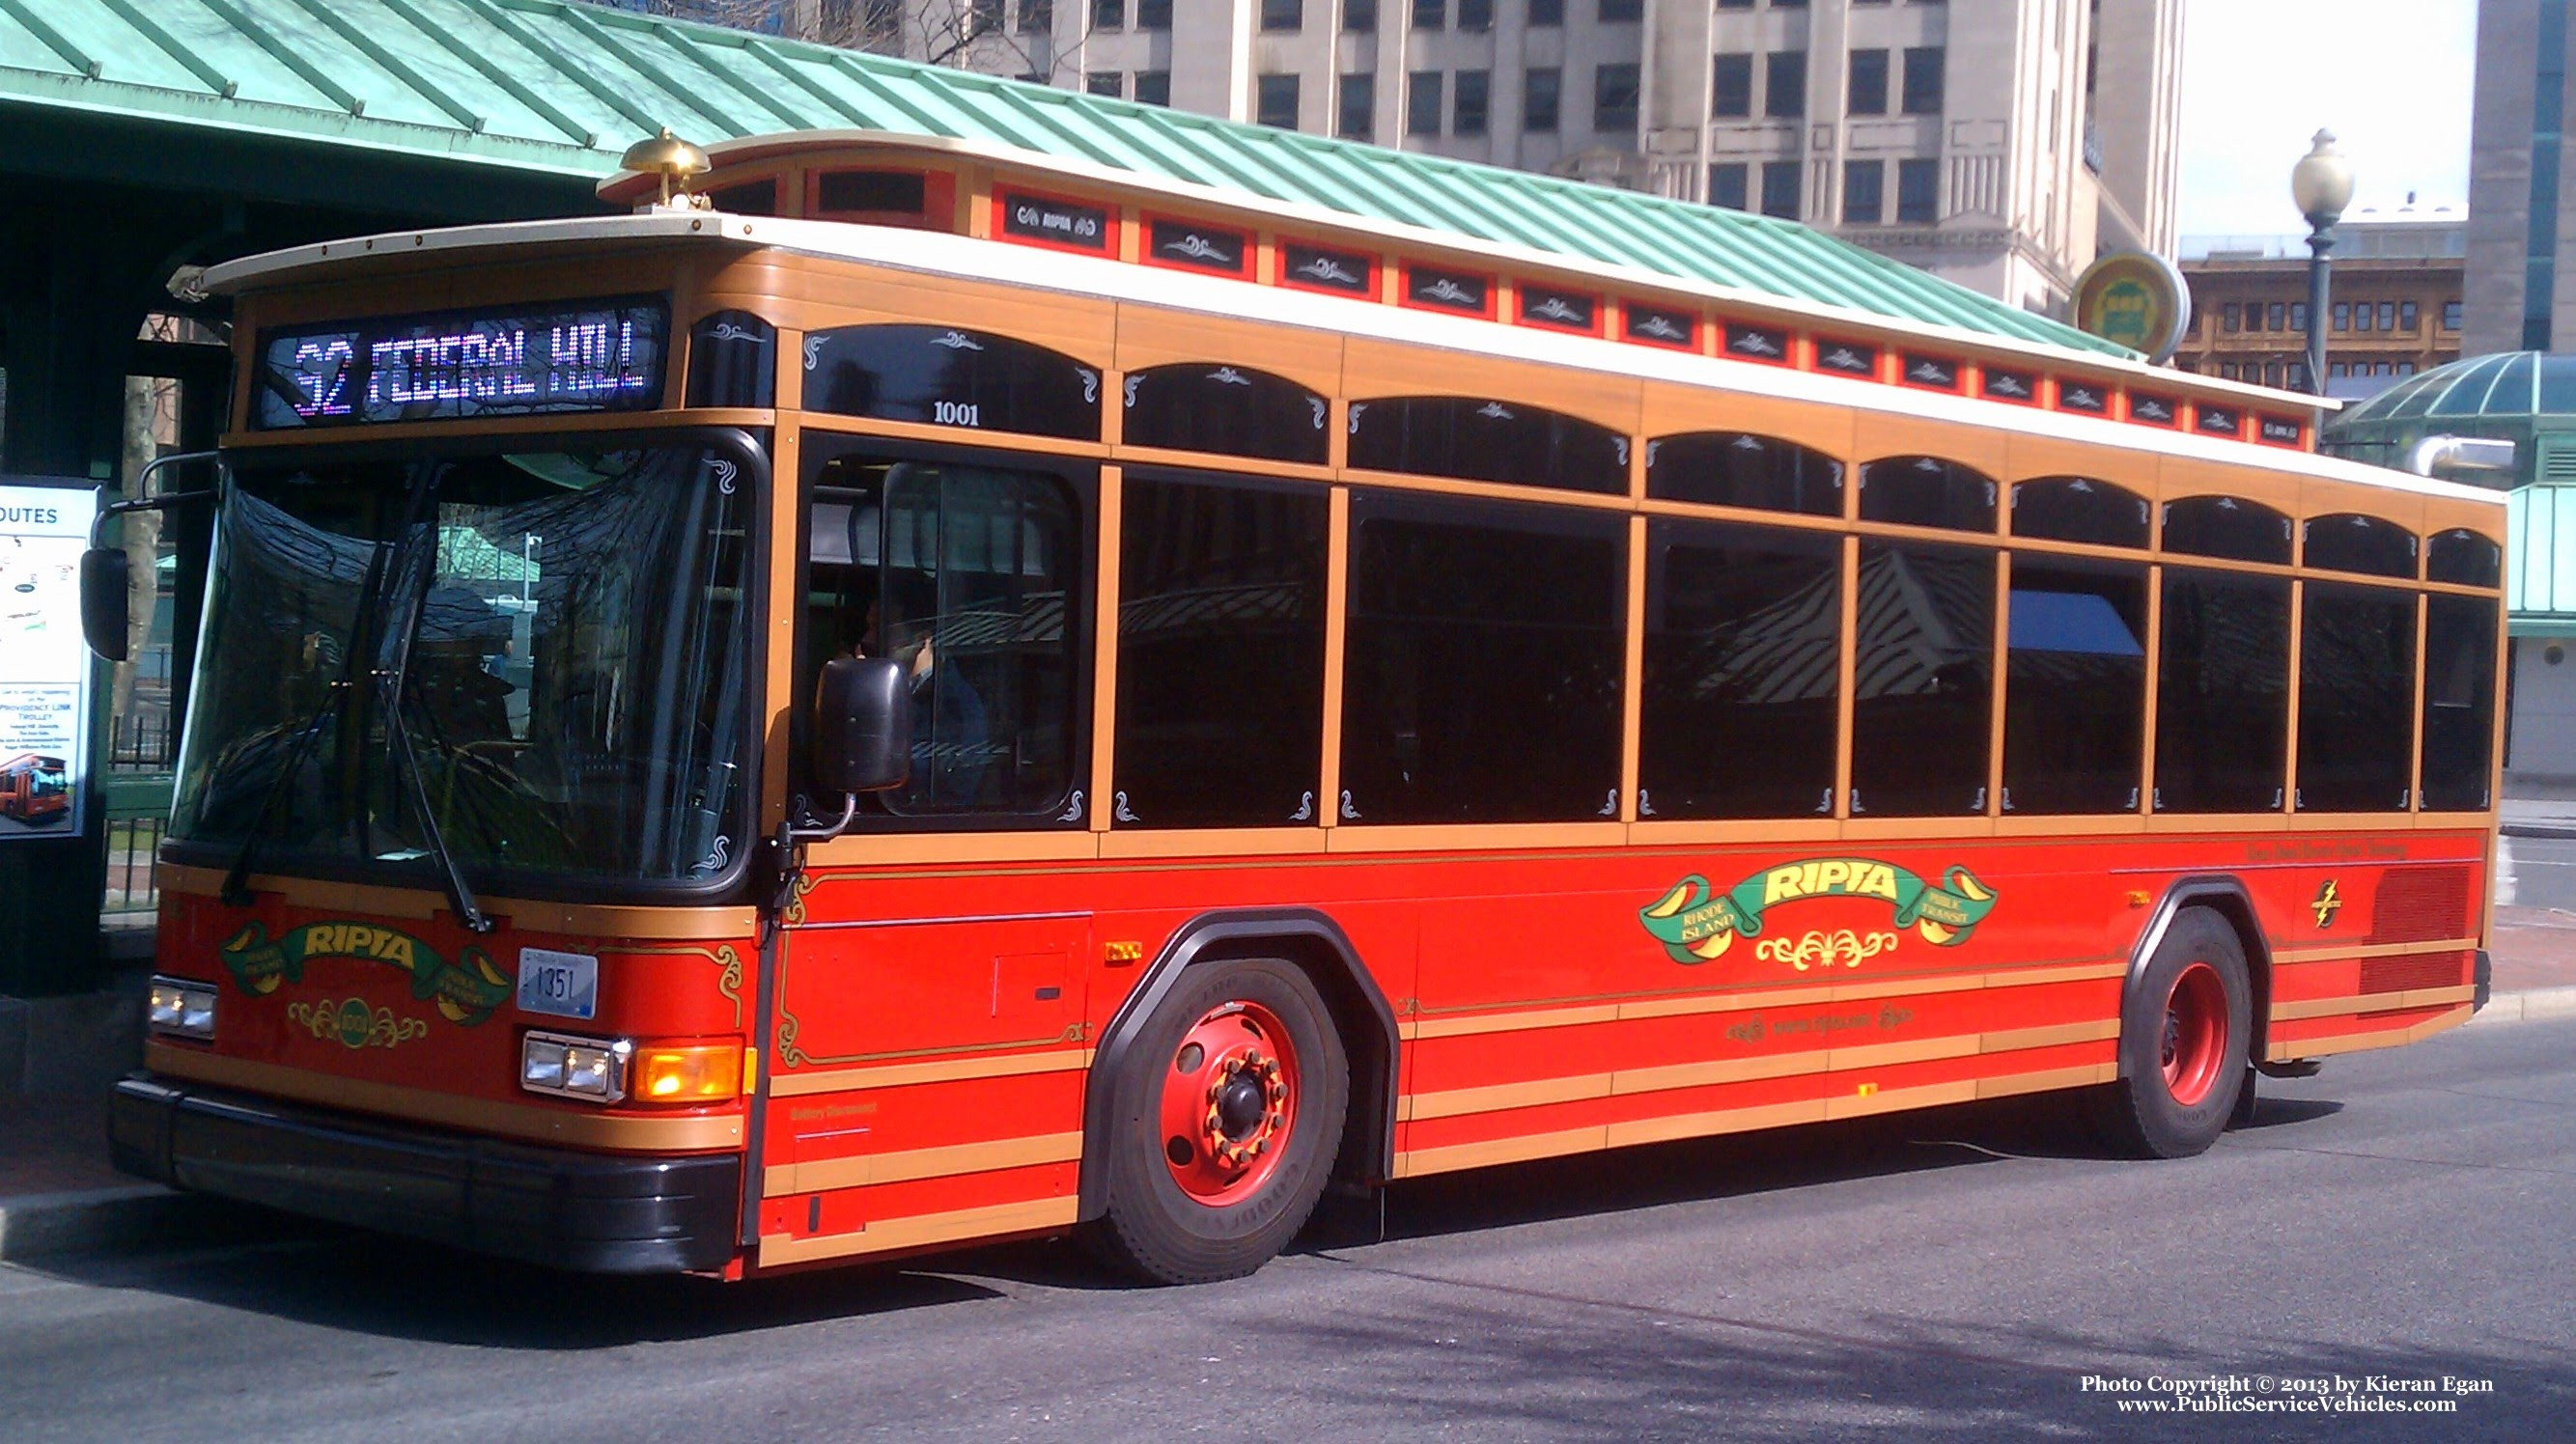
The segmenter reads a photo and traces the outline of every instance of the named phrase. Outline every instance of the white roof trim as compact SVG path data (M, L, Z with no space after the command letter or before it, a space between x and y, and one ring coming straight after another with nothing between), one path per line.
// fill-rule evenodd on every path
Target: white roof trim
M1724 390L1940 421L2216 464L2241 466L2500 506L2503 494L2313 453L2166 431L2133 424L1532 328L933 231L705 212L657 210L630 215L400 232L282 250L209 268L207 289L225 293L275 284L372 255L435 253L577 241L684 241L767 246L897 269L1182 310ZM2255 389L2253 394L2296 405L2311 399ZM2173 374L2136 367L2152 383Z

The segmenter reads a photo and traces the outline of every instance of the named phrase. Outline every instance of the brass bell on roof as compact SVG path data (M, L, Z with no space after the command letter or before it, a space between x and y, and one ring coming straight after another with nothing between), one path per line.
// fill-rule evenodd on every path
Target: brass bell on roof
M628 171L658 176L660 184L659 203L666 206L670 203L675 187L685 190L686 182L711 170L711 161L704 151L693 144L676 138L667 126L660 129L658 136L641 141L628 148L621 158L621 166Z

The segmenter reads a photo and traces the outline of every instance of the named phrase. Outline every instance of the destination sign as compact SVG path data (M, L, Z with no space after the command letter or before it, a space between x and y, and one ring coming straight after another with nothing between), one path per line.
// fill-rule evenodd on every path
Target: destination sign
M647 409L659 403L667 351L668 307L660 298L586 301L535 311L443 313L268 331L261 340L262 374L256 405L256 424L265 429L473 418L479 416Z

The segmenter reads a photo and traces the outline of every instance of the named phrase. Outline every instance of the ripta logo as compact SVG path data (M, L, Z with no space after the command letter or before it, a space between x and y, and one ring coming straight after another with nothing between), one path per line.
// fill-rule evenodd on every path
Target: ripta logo
M1704 875L1687 876L1639 913L1641 923L1677 963L1692 967L1724 955L1738 936L1761 938L1767 911L1780 905L1834 898L1869 898L1890 906L1895 933L1812 935L1793 943L1777 939L1757 946L1757 955L1804 969L1818 961L1851 965L1897 946L1898 934L1909 927L1934 946L1949 947L1964 942L1996 904L1996 896L1963 867L1950 867L1938 884L1880 859L1816 858L1758 871L1724 892L1714 892Z
M481 949L468 946L453 965L422 940L400 930L373 924L331 920L293 927L271 941L262 923L250 923L219 947L219 955L243 992L258 996L273 994L283 985L302 982L306 962L315 957L345 958L381 964L409 974L413 998L432 1002L448 1020L468 1027L481 1021L512 997L513 983Z

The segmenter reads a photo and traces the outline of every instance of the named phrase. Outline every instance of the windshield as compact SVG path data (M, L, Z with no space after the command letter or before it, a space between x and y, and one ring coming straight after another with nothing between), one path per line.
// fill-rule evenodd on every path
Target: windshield
M681 882L719 877L739 855L748 716L743 591L754 457L742 444L692 444L593 452L545 451L246 466L235 475L222 507L192 708L183 745L172 838L236 853L256 829L260 866L309 861L423 872L439 839L468 876L511 870L591 878Z

